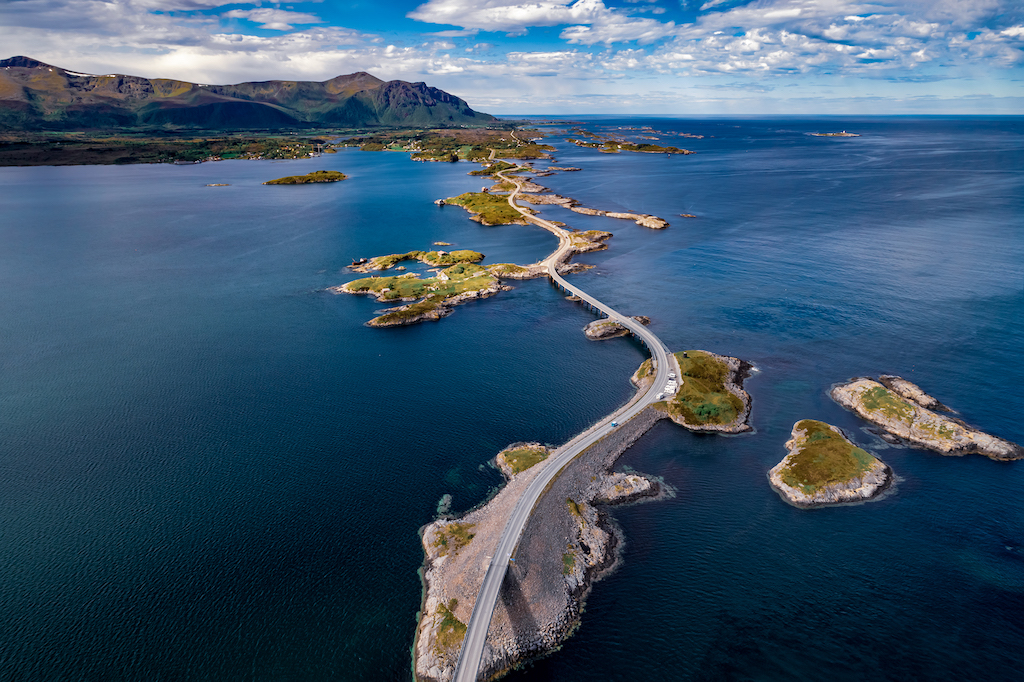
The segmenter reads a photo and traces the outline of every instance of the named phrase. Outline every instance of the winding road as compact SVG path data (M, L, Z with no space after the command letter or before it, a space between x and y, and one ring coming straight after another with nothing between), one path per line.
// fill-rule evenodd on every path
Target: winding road
M516 204L514 199L521 191L523 182L521 178L506 176L504 171L496 174L517 187L508 197L508 203L529 221L555 234L559 239L559 247L541 263L550 278L569 294L575 295L623 326L644 343L651 353L656 373L653 381L645 392L639 393L628 403L553 452L538 475L524 491L510 516L490 562L470 618L453 680L457 682L476 682L490 623L505 575L533 510L549 485L576 456L658 400L656 396L665 385L670 371L675 371L674 359L661 341L643 325L630 317L621 314L566 281L557 271L558 264L569 255L572 247L569 232L548 221L538 218Z

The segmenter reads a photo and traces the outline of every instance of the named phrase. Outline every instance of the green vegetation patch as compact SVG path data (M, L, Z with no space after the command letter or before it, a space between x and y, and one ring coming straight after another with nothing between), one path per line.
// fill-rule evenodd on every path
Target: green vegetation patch
M435 277L424 279L412 273L397 276L379 277L372 277L355 280L346 285L346 290L357 293L375 292L382 301L420 298L430 295L437 306L445 298L474 290L485 289L497 280L486 268L470 263L458 263L441 271L448 278Z
M500 263L489 266L489 271L496 276L522 274L529 272L528 268L516 264L508 263Z
M651 375L653 367L652 360L649 358L642 363L637 372L638 379L643 379Z
M469 175L478 176L491 176L503 171L516 168L516 165L497 160L488 167L469 172Z
M585 525L585 519L578 503L571 498L567 498L566 500L570 513L580 521L580 523Z
M370 320L372 326L390 326L399 325L417 319L422 315L436 311L442 307L443 299L428 298L427 299L402 307L402 309L390 311Z
M729 367L706 352L690 350L686 352L687 358L681 352L675 354L682 374L682 386L676 395L666 402L666 409L671 415L682 417L686 423L693 425L728 424L736 420L743 410L743 400L725 388L725 382L728 377Z
M469 250L455 250L450 252L436 251L421 251L417 250L399 254L391 254L372 258L368 269L381 270L389 269L399 263L408 260L418 260L427 264L436 266L451 265L462 263L474 263L484 259L484 254Z
M546 459L550 455L545 449L539 448L523 448L504 452L504 459L510 468L513 474L517 474L528 469Z
M861 394L861 402L866 409L872 412L879 412L890 418L897 419L909 424L914 422L916 411L914 407L883 386L875 386Z
M300 176L288 176L269 181L262 183L265 185L290 185L316 183L324 183L337 182L346 179L346 175L337 171L333 171L319 170Z
M450 650L461 644L465 637L467 626L455 617L454 611L458 603L457 599L452 598L447 604L441 603L438 607L438 613L443 616L436 635L437 649L442 650Z
M788 486L801 489L805 494L811 494L819 489L831 484L843 483L861 475L872 467L878 460L864 450L855 446L840 434L831 429L828 424L814 420L801 420L796 426L796 430L805 432L802 442L798 442L787 464L778 474Z
M664 146L649 144L624 143L617 143L617 147L622 150L629 151L647 153L686 154L691 154L691 151L671 146L666 147Z
M439 532L433 543L434 547L440 548L439 556L444 556L450 553L454 555L457 551L471 542L475 535L469 532L474 526L474 524L459 523L449 523Z
M482 224L489 225L524 224L524 218L518 211L509 205L507 197L483 192L468 192L455 197L445 199L446 203L457 205L462 207L476 215Z
M574 569L575 565L575 555L572 553L564 553L562 556L563 561L562 574L567 575L571 574Z
M505 149L496 149L495 158L535 159L546 158L548 152L552 152L556 149L550 145L536 144L531 143Z

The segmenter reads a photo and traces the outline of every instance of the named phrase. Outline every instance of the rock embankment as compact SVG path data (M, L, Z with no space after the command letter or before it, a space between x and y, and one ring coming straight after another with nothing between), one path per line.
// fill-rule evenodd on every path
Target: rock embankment
M1024 448L1012 442L979 431L960 420L937 414L912 399L906 399L881 383L868 378L858 378L847 383L834 386L829 394L834 400L864 419L879 426L892 436L945 455L981 454L995 460L1015 460L1024 458ZM924 401L931 396L922 393ZM907 395L916 395L912 390Z
M574 205L565 205L571 210L575 212L587 215L603 216L620 219L633 220L636 224L653 229L663 229L670 224L663 219L649 214L640 214L624 212L611 212Z
M528 524L507 575L488 632L479 679L494 679L516 666L554 650L572 633L579 621L583 603L594 582L615 566L620 539L602 507L659 495L662 485L636 474L609 473L614 460L664 415L649 408L579 456L563 470L539 502ZM491 501L458 520L439 520L425 526L421 537L426 557L423 575L425 589L414 651L416 680L446 682L452 678L463 636L490 560L507 518L524 488L551 461L547 458L510 477L507 484ZM502 452L531 449L538 443L517 443ZM466 542L450 540L470 537Z
M613 320L605 318L591 322L584 327L584 332L588 339L593 340L603 340L628 335L630 330ZM645 316L632 316L633 319L646 326L650 324L650 319Z
M876 497L890 486L893 478L892 470L885 464L848 440L838 427L813 420L801 420L794 425L790 440L784 445L790 452L781 462L769 471L769 482L785 499L795 506L807 508L863 501Z

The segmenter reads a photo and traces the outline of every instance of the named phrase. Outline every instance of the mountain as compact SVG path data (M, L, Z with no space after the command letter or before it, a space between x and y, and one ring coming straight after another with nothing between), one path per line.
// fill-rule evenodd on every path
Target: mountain
M71 71L22 56L0 60L0 130L40 130L107 129L121 127L183 127L205 129L226 129L393 126L426 127L483 124L495 121L495 117L472 110L464 100L421 82L383 81L363 71L321 82L303 81L272 81L243 83L234 85L203 85L171 79L151 79L120 74L92 75Z

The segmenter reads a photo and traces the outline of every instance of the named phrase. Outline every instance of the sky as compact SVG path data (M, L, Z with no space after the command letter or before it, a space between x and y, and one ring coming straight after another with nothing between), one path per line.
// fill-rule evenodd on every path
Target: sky
M73 71L175 78L199 83L224 84L255 80L322 80L363 70L385 80L423 81L464 98L477 110L500 115L668 114L672 115L851 114L1024 114L1024 0L428 0L223 3L217 0L0 0L0 58L23 54Z

